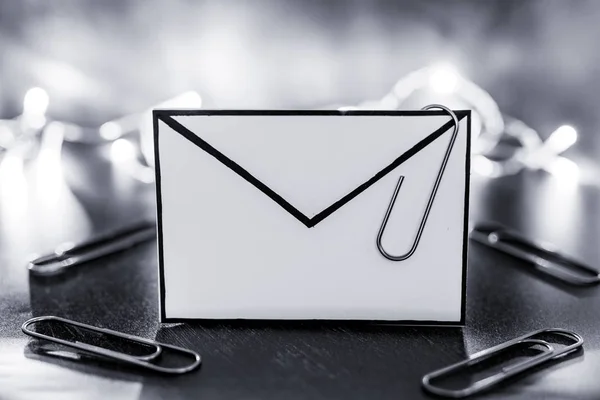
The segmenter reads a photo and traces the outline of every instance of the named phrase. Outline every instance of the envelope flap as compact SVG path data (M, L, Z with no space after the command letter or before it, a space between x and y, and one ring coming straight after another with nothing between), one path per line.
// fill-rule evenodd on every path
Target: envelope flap
M216 114L194 115L159 115L160 119L203 150L208 152L278 203L308 227L312 227L443 134L451 130L452 122L444 113L430 112L411 115L223 115Z

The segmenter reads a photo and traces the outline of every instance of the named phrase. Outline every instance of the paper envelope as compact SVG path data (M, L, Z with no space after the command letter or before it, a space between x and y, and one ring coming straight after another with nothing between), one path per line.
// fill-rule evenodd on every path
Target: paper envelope
M464 323L466 278L470 137L470 111L454 111L459 123L458 130L446 111L226 111L154 110L157 199L160 315L162 323L198 319L279 319L294 320L321 319L391 321L414 324L458 325ZM433 201L416 247L410 257L398 262L385 258L375 242L400 176L404 177L381 239L381 247L391 254L404 254L412 247L429 201ZM432 191L447 151L451 151L434 197Z

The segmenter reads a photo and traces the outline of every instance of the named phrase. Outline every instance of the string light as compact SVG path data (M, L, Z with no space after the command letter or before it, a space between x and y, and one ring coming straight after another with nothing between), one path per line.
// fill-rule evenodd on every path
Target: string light
M28 90L25 95L23 101L23 111L21 116L24 129L30 128L37 129L41 129L46 123L45 115L49 104L49 97L46 91L39 87L33 87Z
M523 161L526 166L533 169L544 169L551 164L558 155L572 146L577 140L577 132L572 126L564 125L554 131L547 140L532 151L523 157Z
M435 65L431 68L428 82L431 89L438 94L444 94L446 95L455 92L458 87L460 76L456 68L452 64L446 63Z
M49 104L49 97L47 93L44 89L37 87L33 87L27 91L24 97L23 104L23 115L45 115Z
M395 109L403 107L405 101L415 91L425 89L430 97L432 93L437 95L450 96L441 100L465 105L474 111L474 122L479 117L482 132L488 135L478 136L478 132L473 131L473 152L472 165L473 171L482 176L493 177L516 173L523 168L542 169L559 178L578 179L580 172L577 163L558 155L577 143L578 131L572 125L561 125L543 143L538 133L524 125L510 132L504 121L512 119L500 112L496 103L487 92L460 74L456 66L448 62L439 62L428 67L417 70L401 78L390 93L375 101L366 101L356 106L339 107L338 110L375 109ZM102 139L113 142L110 151L110 157L114 162L122 165L136 162L138 153L137 145L122 137L134 131L141 132L141 151L149 166L153 166L152 129L150 114L146 112L107 122L100 126L99 134ZM20 118L21 129L25 132L43 128L47 124L46 115L50 101L48 93L42 87L32 87L26 93L23 99L23 112ZM500 161L488 158L489 151L496 146L501 135L514 137L520 142L521 148L509 159ZM188 91L154 108L201 108L202 100L197 92ZM19 135L17 123L14 133L7 122L0 125L0 147L9 148ZM491 142L489 146L476 149L477 145L487 141ZM151 181L150 171L146 171L143 181Z
M487 158L481 155L475 155L472 160L471 166L473 170L477 173L482 176L489 177L493 177L497 173L495 164Z
M559 154L563 152L569 148L576 143L578 137L577 132L575 128L569 125L562 125L552 133L548 139L544 143L544 147L551 151L555 154Z
M128 175L139 181L146 183L152 183L154 180L154 169L143 165L137 160L137 150L134 144L130 141L121 137L112 143L110 154L111 160L123 171Z
M473 121L480 121L480 126L473 126L472 168L474 172L487 177L496 177L515 174L525 168L546 170L556 176L579 177L579 167L571 160L558 156L577 142L577 130L569 125L563 125L554 131L544 143L539 134L522 122L503 114L490 94L473 82L462 77L455 65L448 62L441 62L416 70L400 78L393 88L391 92L378 101L367 101L359 104L358 108L380 109L401 108L412 99L424 97L413 96L413 93L424 89L426 98L433 94L444 96L439 101L455 106L459 105L473 110ZM486 157L498 146L501 137L510 137L518 141L520 148L505 159L499 160ZM337 109L354 109L351 107L341 107ZM432 102L437 102L437 97L433 96Z
M136 151L134 144L130 141L124 138L120 138L113 142L111 146L110 154L112 161L118 164L124 164L129 162L135 159Z
M122 136L123 133L120 125L113 121L109 121L100 126L99 131L100 136L104 139L110 141L117 139Z
M578 182L580 175L580 169L578 165L573 161L564 157L559 156L552 160L544 169L555 177L565 182Z

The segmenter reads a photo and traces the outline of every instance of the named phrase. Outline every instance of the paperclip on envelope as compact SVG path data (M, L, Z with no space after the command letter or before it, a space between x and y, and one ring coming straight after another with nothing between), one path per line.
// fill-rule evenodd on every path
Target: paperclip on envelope
M470 111L449 111L200 111L154 110L154 122L157 194L160 309L162 323L199 319L275 319L298 320L315 319L390 321L413 324L457 325L464 324L468 223L470 131ZM398 262L384 256L383 249L390 254L409 254ZM383 235L378 235L391 204L391 209Z

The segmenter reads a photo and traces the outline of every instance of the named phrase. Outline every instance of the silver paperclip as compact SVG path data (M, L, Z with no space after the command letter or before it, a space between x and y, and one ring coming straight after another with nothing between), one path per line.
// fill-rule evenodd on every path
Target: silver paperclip
M28 270L33 274L46 276L59 274L74 266L127 249L145 241L151 240L156 237L156 232L155 223L151 221L143 221L127 227L118 229L95 237L78 244L69 243L65 243L58 246L53 253L37 258L29 262L27 266Z
M580 335L564 329L552 328L535 331L472 355L465 360L427 374L422 379L423 388L429 392L441 396L453 398L463 398L491 388L495 385L513 376L531 369L547 361L554 360L564 357L580 349L583 344L583 340ZM438 379L450 375L479 363L513 347L521 344L530 345L538 345L546 348L541 354L516 364L502 368L500 372L476 381L465 388L457 389L451 389L433 385L431 380ZM571 339L573 343L559 350L555 350L553 346L540 337L550 334L565 336Z
M386 211L376 239L377 248L384 257L392 261L402 261L407 259L413 255L417 247L421 237L442 178L451 153L459 131L459 121L453 111L445 106L436 104L425 106L422 110L428 110L438 108L447 112L451 117L454 123L454 129L450 141L443 159L437 176L430 195L423 215L418 228L416 236L408 252L400 255L392 255L385 250L381 242L383 234L396 201L400 189L404 180L404 176L400 176L397 183L388 207Z
M470 234L470 238L480 243L518 258L532 263L537 270L569 284L582 286L600 283L600 272L558 252L549 244L533 241L516 232L496 223L489 222L477 224ZM573 270L582 272L578 273L572 272Z
M127 334L104 328L97 327L55 316L43 316L30 319L23 324L21 330L27 335L87 352L94 355L158 372L168 374L182 374L196 369L201 363L201 358L199 354L191 350ZM43 334L29 329L30 325L47 321L54 321L110 336L123 339L136 344L150 347L154 349L153 353L143 356L136 356L123 353L109 349L76 341L74 342ZM150 362L157 359L162 353L164 348L189 355L195 360L190 364L182 367L163 367Z

